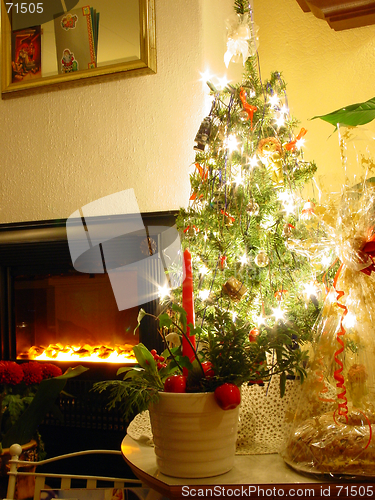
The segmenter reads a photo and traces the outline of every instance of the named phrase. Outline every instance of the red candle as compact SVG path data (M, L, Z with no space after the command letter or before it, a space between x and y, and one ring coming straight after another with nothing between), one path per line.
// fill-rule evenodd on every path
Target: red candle
M193 277L192 270L191 253L187 248L184 252L184 262L185 276L184 280L182 284L182 305L185 310L187 314L187 325L191 324L195 325L194 303L193 290ZM182 354L188 356L191 361L195 358L194 351L187 340L183 335L182 342ZM195 335L190 335L190 329L188 325L187 330L187 334L189 337L190 341L194 348L196 347L195 339Z

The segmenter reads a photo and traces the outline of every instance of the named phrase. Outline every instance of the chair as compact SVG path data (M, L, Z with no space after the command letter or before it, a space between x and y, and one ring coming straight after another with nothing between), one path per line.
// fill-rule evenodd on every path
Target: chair
M85 489L98 489L98 482L105 482L111 484L111 488L127 491L131 491L138 498L143 499L149 491L139 487L142 485L141 481L134 479L100 476L58 473L42 472L36 472L36 468L46 464L76 457L91 455L117 455L121 456L121 452L116 450L88 450L71 453L58 456L36 462L18 460L22 450L21 445L15 444L10 447L11 459L9 462L10 466L8 473L9 478L8 483L7 498L3 500L12 500L16 498L16 483L18 478L25 477L30 477L35 478L35 484L33 494L33 500L40 500L41 496L41 492L46 486L46 479L50 478L60 483L60 487L55 489L64 490L78 489L72 486L72 480L83 480ZM18 468L29 466L29 470L20 470ZM129 489L131 485L137 487ZM32 466L33 471L30 471L30 466Z

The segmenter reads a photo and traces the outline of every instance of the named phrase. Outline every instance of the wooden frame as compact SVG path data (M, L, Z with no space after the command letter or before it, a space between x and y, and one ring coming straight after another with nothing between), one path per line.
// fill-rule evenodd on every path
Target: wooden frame
M5 98L22 94L31 94L41 90L49 90L52 88L58 88L64 85L82 83L92 83L116 75L129 77L156 73L156 42L155 19L155 0L139 0L140 21L140 59L116 64L112 64L92 69L83 70L67 74L62 74L38 78L20 82L12 83L11 25L5 4L5 0L1 0L1 65L2 75L1 90L2 98Z

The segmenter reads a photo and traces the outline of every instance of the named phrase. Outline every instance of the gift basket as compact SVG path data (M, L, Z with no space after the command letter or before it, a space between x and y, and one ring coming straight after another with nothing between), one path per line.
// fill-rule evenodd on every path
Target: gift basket
M282 452L283 459L294 468L302 472L359 476L375 476L375 253L375 177L368 176L368 166L374 164L367 154L359 153L357 148L356 153L357 166L363 167L362 176L356 178L350 188L348 176L342 192L314 209L314 224L309 224L310 237L308 246L313 254L312 258L322 261L328 254L335 255L331 269L333 285L328 288L324 306L315 328L315 335L308 368L307 378L302 387L301 397L295 410L293 425ZM348 161L348 143L351 149L355 145L341 140L345 168ZM354 131L344 132L350 140ZM299 250L307 252L306 247Z

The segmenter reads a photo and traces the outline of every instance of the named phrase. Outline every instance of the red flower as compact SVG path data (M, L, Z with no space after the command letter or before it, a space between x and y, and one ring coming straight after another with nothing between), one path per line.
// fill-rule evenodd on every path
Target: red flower
M26 385L30 385L39 384L43 379L43 377L42 368L40 364L36 362L28 362L30 363L25 363L21 365L22 371L23 369L24 379Z
M2 361L0 364L0 383L3 384L16 385L20 383L24 378L24 374L22 368L16 362L10 361Z
M44 363L41 365L42 369L43 379L53 378L54 377L62 375L62 370L57 366L50 363Z

